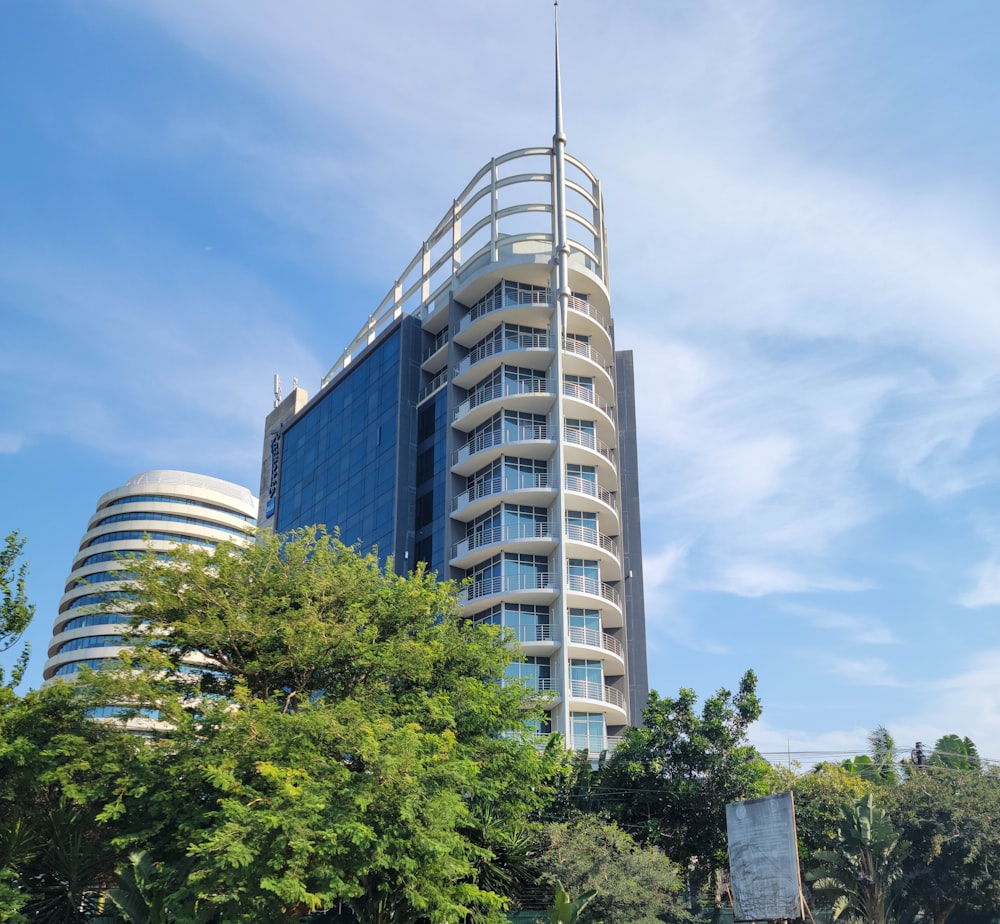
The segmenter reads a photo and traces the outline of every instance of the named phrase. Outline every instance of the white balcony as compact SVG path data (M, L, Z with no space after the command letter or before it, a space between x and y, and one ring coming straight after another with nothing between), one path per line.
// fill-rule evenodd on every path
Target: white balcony
M573 541L599 548L608 553L615 559L619 559L619 546L617 540L600 532L596 529L575 524L567 524L566 529L567 538Z
M586 404L599 410L609 418L613 420L614 408L601 399L592 387L570 382L563 382L563 396Z
M454 383L462 387L467 387L468 379L475 382L475 376L481 379L487 370L472 368L492 357L498 361L491 364L494 369L499 363L499 359L511 353L533 353L552 354L554 344L553 338L546 334L531 335L526 334L508 336L484 343L474 349L455 366L453 376ZM528 357L518 357L519 364L538 365L538 360L527 363ZM541 361L545 368L550 364L550 359L543 357Z
M549 522L526 524L515 526L498 526L480 530L460 541L453 546L450 564L454 567L465 568L481 556L472 554L484 548L517 543L519 551L529 554L548 554L557 539L551 533Z
M485 479L456 496L453 501L453 513L466 512L480 501L502 497L508 494L517 494L516 502L536 505L553 492L548 473L539 473L534 475L528 474L513 478L497 477Z
M618 640L609 634L600 630L575 626L571 626L568 631L570 644L582 645L605 650L615 655L621 660L624 656L624 648Z
M620 595L617 589L610 584L597 579L578 575L568 575L565 579L565 586L567 591L599 597L613 604L620 609L621 605Z
M566 475L566 490L597 499L617 513L618 509L616 493L601 488L592 480L576 475Z
M615 464L615 449L607 444L591 432L571 427L563 427L563 437L566 442L589 449L599 454L613 465Z
M534 426L502 427L475 435L453 453L452 467L455 474L470 475L479 465L475 457L489 450L517 443L543 444L544 448L543 453L533 454L529 457L548 457L555 440L550 439L548 425L543 424Z
M463 603L504 594L526 594L531 596L540 591L546 599L553 597L557 589L551 580L553 576L546 572L527 575L510 575L479 579L475 579L460 591L459 601Z
M570 683L570 693L573 698L602 702L624 711L626 707L624 694L615 688L599 682L572 679Z

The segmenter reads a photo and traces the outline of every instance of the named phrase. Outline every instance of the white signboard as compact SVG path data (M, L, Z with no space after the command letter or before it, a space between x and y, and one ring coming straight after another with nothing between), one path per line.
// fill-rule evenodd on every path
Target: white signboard
M731 884L735 921L797 919L803 916L792 792L786 792L778 795L726 805Z

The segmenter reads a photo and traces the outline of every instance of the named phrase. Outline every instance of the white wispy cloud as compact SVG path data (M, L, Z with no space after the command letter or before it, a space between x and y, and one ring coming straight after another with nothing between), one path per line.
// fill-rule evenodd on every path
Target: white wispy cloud
M79 262L73 257L44 260L10 249L2 274L4 289L21 307L26 319L9 343L14 357L3 377L31 379L42 415L25 408L18 421L26 437L52 435L158 467L204 465L244 471L248 483L255 484L263 417L268 408L274 368L294 370L304 378L319 379L320 363L294 334L293 311L279 296L237 271L188 267L186 275L175 258L168 273L115 270ZM66 344L56 354L55 343Z
M878 617L870 614L860 614L821 606L790 602L779 605L779 610L808 623L816 628L838 633L844 640L853 643L872 645L897 645L900 641L896 633Z

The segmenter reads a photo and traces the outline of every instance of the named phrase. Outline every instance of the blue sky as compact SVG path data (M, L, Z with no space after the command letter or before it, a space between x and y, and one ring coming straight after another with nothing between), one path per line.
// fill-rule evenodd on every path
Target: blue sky
M753 736L764 752L849 754L863 750L867 730L884 723L904 746L952 732L973 737L984 756L1000 759L1000 123L1000 7L985 1L942 4L715 2L565 0L560 9L568 147L603 179L618 343L636 354L650 682L663 693L734 687L745 667L758 671L765 713ZM185 468L255 487L273 372L313 390L473 173L494 154L551 141L552 125L551 6L543 1L326 3L9 0L0 31L0 530L26 534L36 615L29 683L38 685L52 618L78 541L99 495L147 468Z

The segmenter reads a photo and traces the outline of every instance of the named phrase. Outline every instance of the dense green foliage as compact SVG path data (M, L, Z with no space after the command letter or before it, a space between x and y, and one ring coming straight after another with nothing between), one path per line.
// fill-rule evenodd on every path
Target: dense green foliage
M26 590L27 563L18 563L26 541L15 531L6 536L0 549L0 654L7 652L16 645L33 618L35 608L28 601ZM31 651L26 645L12 670L8 686L16 687L22 678ZM5 672L0 668L0 686L5 684Z
M890 924L898 919L906 897L906 879L903 863L907 850L906 844L900 844L899 833L884 811L875 805L873 794L869 793L851 805L845 806L838 839L832 849L818 851L812 858L816 865L806 875L815 895L830 902L834 921L842 916L870 924Z
M883 727L870 737L871 754L804 773L768 766L747 742L748 729L761 713L754 673L746 672L735 695L723 688L701 704L689 688L670 698L651 693L642 728L630 729L617 751L595 768L585 755L566 755L558 737L542 752L526 729L537 708L522 687L501 683L513 653L501 631L459 618L454 585L440 584L421 570L403 579L319 530L265 537L249 548L184 549L129 561L136 595L130 651L117 669L81 673L79 680L20 695L0 677L0 923L280 924L298 919L389 924L500 922L509 907L525 917L613 922L693 921L700 901L727 901L714 873L726 870L726 803L793 790L800 855L812 911L868 924L899 924L915 914L942 924L955 912L1000 913L1000 774L986 766L970 739L948 734L937 741L926 767L892 762L896 745ZM0 648L15 646L33 612L24 592L23 540L13 534L0 555ZM125 711L119 719L93 719L108 704Z
M622 829L593 815L581 815L572 821L548 824L542 831L544 843L539 859L545 880L561 883L572 896L594 891L597 895L580 915L580 922L602 922L606 924L654 924L669 915L672 921L684 916L678 893L684 885L680 870L657 848L640 846Z
M693 690L683 688L675 699L651 693L643 716L644 727L630 729L600 777L606 805L616 819L642 842L660 847L680 867L691 870L689 879L698 889L727 864L725 804L762 794L767 767L746 740L748 726L762 714L753 671L746 671L736 695L723 688L705 701L700 712L696 710L697 697Z

